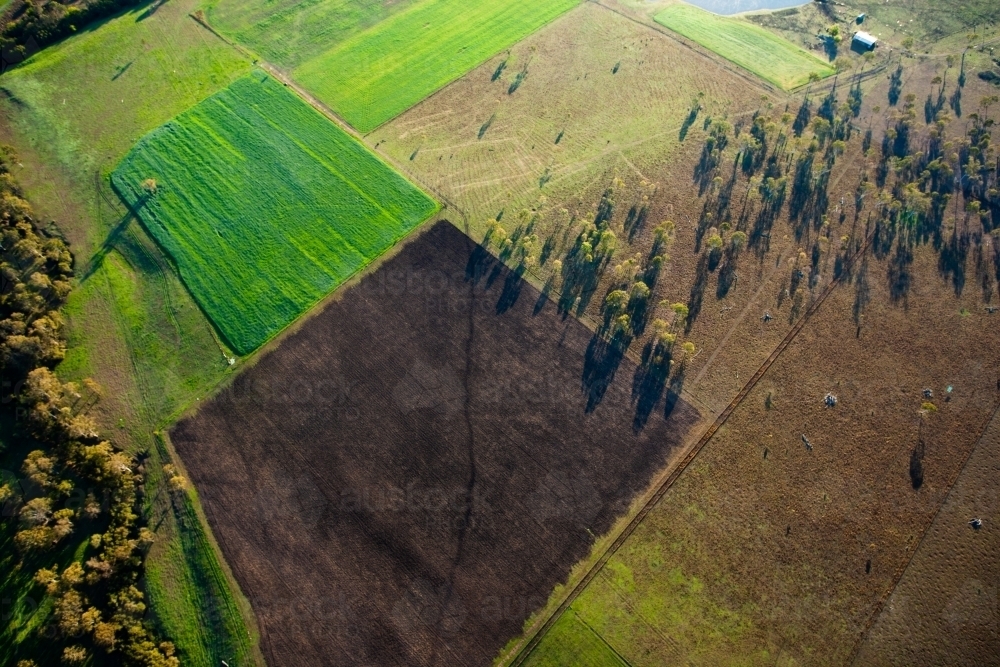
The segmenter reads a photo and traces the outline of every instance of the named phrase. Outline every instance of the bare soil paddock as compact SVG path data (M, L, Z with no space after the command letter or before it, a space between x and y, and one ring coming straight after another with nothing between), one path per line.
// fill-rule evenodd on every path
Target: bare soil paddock
M270 665L487 665L561 581L675 452L700 415L680 399L666 417L663 400L639 434L633 432L632 363L624 359L614 381L586 385L603 394L595 410L587 414L583 379L595 376L593 334L576 320L562 318L532 287L498 264L451 224L438 223L294 333L197 412L176 424L170 435L196 487L212 527L260 622L264 652Z

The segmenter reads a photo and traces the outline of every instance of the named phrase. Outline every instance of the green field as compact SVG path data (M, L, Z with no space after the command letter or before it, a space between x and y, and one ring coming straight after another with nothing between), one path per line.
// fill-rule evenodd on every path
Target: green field
M206 9L207 17L214 28L248 47L266 59L283 68L292 68L328 50L335 45L419 0L254 0L213 0Z
M144 137L112 174L112 184L175 263L184 282L227 342L240 354L250 353L436 211L436 203L383 163L364 146L267 75L257 72L241 79ZM152 177L158 185L151 196L141 184Z
M297 68L292 75L361 132L369 132L404 111L497 53L510 46L578 4L580 0L483 0L473 3L462 0L423 0L347 40Z
M678 4L668 7L654 16L657 22L697 43L783 89L789 90L808 82L810 75L814 73L822 78L834 74L835 70L830 64L765 29L740 19L723 17L686 4Z

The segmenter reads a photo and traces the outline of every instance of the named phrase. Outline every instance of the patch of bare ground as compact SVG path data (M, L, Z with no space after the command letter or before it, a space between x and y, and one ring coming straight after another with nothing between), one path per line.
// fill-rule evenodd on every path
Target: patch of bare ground
M681 399L659 409L636 431L632 361L619 359L615 381L595 365L593 350L602 342L575 319L563 316L539 293L446 221L435 225L311 319L171 431L171 439L196 487L210 524L261 625L262 646L270 664L486 665L581 559L680 447L700 415ZM600 386L587 380L603 373Z

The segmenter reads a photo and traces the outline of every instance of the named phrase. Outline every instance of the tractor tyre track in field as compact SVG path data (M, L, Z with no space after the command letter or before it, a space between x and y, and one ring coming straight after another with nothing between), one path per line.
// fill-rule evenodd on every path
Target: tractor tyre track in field
M512 659L507 664L511 667L518 667L523 664L551 628L601 571L610 559L632 534L680 476L719 430L774 363L812 318L836 287L842 284L859 258L863 257L874 238L873 231L854 255L845 263L844 272L827 286L733 399L719 415L667 477L605 550L555 610L529 639L520 647L515 649Z

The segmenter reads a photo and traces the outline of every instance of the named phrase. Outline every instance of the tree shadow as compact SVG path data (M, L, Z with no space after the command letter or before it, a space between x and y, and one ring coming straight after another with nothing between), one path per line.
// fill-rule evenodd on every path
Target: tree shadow
M80 276L81 283L86 281L99 269L107 255L113 250L123 234L133 219L138 219L136 212L145 202L144 198L135 210L129 208L119 221L115 225L105 240L90 259Z
M492 254L481 244L475 246L467 262L465 272L465 280L472 283L473 286L478 286L479 282L487 275L494 266L496 260Z
M862 316L867 306L871 299L870 292L870 287L868 279L868 255L866 251L863 257L854 282L855 286L855 297L852 309L852 315L854 323L860 329Z
M725 254L725 260L722 264L718 276L718 280L716 292L716 297L721 300L726 297L737 281L737 275L736 270L738 254L730 245Z
M632 401L636 408L632 427L635 435L642 431L661 398L669 375L671 360L670 349L661 343L654 344L651 340L643 350L641 362L634 373L632 391Z
M890 78L890 84L887 95L890 106L896 106L901 95L902 85L902 78L903 70L901 62Z
M673 413L681 399L686 372L686 360L681 362L679 367L670 381L666 393L663 415L665 420L669 419Z
M700 312L703 302L705 289L709 275L708 266L708 259L707 255L703 253L699 258L696 268L696 276L689 295L688 304L688 315L685 325L685 333L689 333Z
M701 107L696 105L690 111L688 115L683 122L679 134L679 141L683 142L685 139L690 128L696 120Z
M909 473L911 481L911 485L914 490L919 490L924 482L924 474L923 461L925 453L925 444L922 436L915 447L911 452L909 467Z
M629 242L631 243L644 226L648 217L648 207L644 205L640 208L634 206L631 207L626 217L624 224L624 229L627 233Z
M902 235L897 243L896 251L888 267L888 278L890 290L890 301L895 304L902 301L905 305L912 282L912 276L910 272L910 266L913 261L913 254L909 244L905 242Z
M496 315L502 315L515 305L521 293L524 284L523 275L526 269L525 263L521 263L512 271L508 272L501 294L496 305Z
M939 271L944 279L952 282L956 296L961 296L966 280L966 265L967 257L970 247L969 234L962 234L956 229L951 238L941 249L939 257Z
M631 340L622 334L614 335L609 338L599 332L594 334L586 350L583 371L581 381L581 388L586 397L585 413L592 413L602 401L608 387L613 380Z
M532 311L532 315L535 316L541 312L550 300L550 296L554 287L554 274L548 278L541 291Z
M134 62L134 60L127 62L124 66L119 67L115 74L111 77L111 81L115 81L131 68Z

